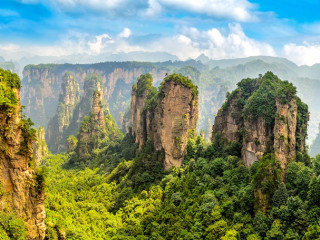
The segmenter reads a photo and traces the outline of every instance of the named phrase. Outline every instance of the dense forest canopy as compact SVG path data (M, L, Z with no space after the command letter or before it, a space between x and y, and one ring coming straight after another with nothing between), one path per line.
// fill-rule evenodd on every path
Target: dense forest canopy
M280 165L274 154L267 154L258 162L249 167L244 166L238 145L228 144L221 137L217 137L210 143L200 136L190 135L188 142L186 156L182 167L164 171L159 161L159 155L154 152L151 142L147 142L141 151L137 150L134 140L129 135L121 136L115 141L108 140L88 158L86 164L75 165L76 154L72 152L68 154L48 156L43 162L50 172L47 181L47 238L58 239L63 235L70 239L302 239L315 239L320 233L320 211L318 205L320 182L318 168L320 157L296 159L288 164L285 180L281 178L281 170ZM277 97L286 101L282 96L296 93L293 85L279 80L265 81L260 91L266 92L272 86L269 97L268 106L276 106L272 102ZM264 99L265 95L251 95L255 93L257 79L244 79L237 85L242 89L244 98L250 98L246 112L260 98ZM255 193L258 186L270 200L270 204L263 211L259 209ZM152 88L146 75L142 82L144 87ZM251 115L260 114L258 109L252 109ZM267 118L271 113L261 116Z
M81 134L69 137L68 141L73 147L66 153L55 155L49 155L42 160L42 167L37 174L40 192L45 185L47 197L46 202L46 239L223 239L316 239L320 234L320 201L320 157L310 158L305 154L290 161L286 167L285 172L273 151L268 150L261 159L249 167L244 165L241 152L241 144L227 141L219 134L209 141L194 131L190 131L183 164L180 168L175 167L164 171L161 161L163 154L154 150L153 144L148 140L140 151L130 131L125 135L119 130L110 113L105 109L103 128L97 129L100 120L96 118L93 112L83 119L80 125L80 133L85 133L86 138L81 140ZM271 73L255 79L244 79L238 83L238 89L228 95L225 103L220 109L228 109L230 100L241 90L242 94L237 104L243 109L244 117L261 117L275 123L276 100L286 105L289 95L296 98L296 90L293 85L281 80ZM1 231L8 237L3 239L24 239L26 233L21 220L12 215L0 216ZM189 87L198 95L197 89L190 79L178 74L166 77L163 81L176 81ZM152 92L158 92L152 85L152 76L143 75L133 89L148 88ZM77 150L80 146L79 139L83 146L90 146L94 141L94 147L84 155ZM298 113L307 114L307 106L298 100ZM9 84L20 84L13 76ZM297 115L297 121L303 121L306 117ZM101 94L93 90L95 97ZM99 134L88 134L100 130ZM260 199L266 199L262 206ZM269 108L267 112L261 111Z

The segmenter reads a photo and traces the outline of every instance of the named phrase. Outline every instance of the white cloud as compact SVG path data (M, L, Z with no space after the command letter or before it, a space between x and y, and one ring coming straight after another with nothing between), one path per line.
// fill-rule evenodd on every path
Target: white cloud
M157 0L148 0L149 7L147 9L145 13L146 16L156 16L160 14L162 10L162 8L160 4Z
M222 34L223 31L216 28L213 28L206 31L200 31L195 28L185 28L182 34L160 40L152 45L151 49L159 51L166 51L176 55L183 60L190 58L195 58L203 53L214 59L235 58L245 57L257 55L265 55L272 56L276 55L272 46L266 43L257 41L246 36L239 24L229 24L228 34Z
M216 18L222 18L231 19L239 21L252 21L256 20L256 16L252 11L255 6L247 0L188 0L158 0L160 4L169 8L174 8L195 13L204 14Z
M123 38L127 38L131 36L131 30L128 28L124 28L122 32L118 35L118 37Z
M320 62L320 44L311 44L306 42L302 44L304 45L297 45L292 43L288 44L286 44L283 48L283 52L285 57L299 65L312 65Z
M159 38L150 42L146 42L135 44L127 39L131 34L130 29L126 28L114 37L106 33L95 36L91 36L86 34L71 32L63 39L52 46L29 46L26 48L22 46L10 45L5 47L13 52L22 51L26 49L36 55L47 56L61 56L85 53L90 55L94 55L107 52L112 53L138 51L147 51L151 52L158 51L164 51L175 55L184 60L197 57L203 53L214 59L236 58L257 55L275 55L273 48L267 43L257 41L246 36L239 24L231 24L228 29L221 29L213 28L205 31L201 31L195 28L186 28L182 29L180 34L175 35L163 38Z
M109 44L114 42L111 37L107 34L104 34L96 36L94 40L93 41L89 41L88 44L90 48L90 50L94 53L100 53L102 49L103 49Z

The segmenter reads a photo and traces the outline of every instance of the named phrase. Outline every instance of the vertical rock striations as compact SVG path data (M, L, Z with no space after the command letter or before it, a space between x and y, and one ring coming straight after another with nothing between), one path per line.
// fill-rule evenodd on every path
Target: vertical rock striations
M74 79L73 75L68 72L64 74L61 88L61 92L59 98L59 102L56 115L49 121L47 130L47 134L46 139L52 152L55 153L59 152L66 151L66 140L64 134L69 126L72 120L74 112L75 107L76 107L80 100L80 90L78 81Z
M50 119L55 115L59 102L59 95L62 89L60 87L63 81L63 77L66 72L71 72L74 77L79 80L80 86L83 86L86 78L92 74L97 74L101 78L104 89L106 99L110 104L110 110L117 120L120 113L124 113L128 106L130 100L131 86L134 81L142 74L149 72L159 81L163 78L167 70L163 68L162 64L157 65L150 63L126 62L104 62L106 63L86 64L49 64L29 65L24 68L23 73L23 82L22 97L23 103L26 107L26 112L28 116L34 116L34 121L36 126L41 125L46 127Z
M104 102L103 93L98 90L94 90L93 93L92 103L91 110L91 114L84 117L80 125L78 136L78 141L71 135L68 139L69 151L75 150L80 160L85 160L89 158L94 150L98 148L103 141L115 140L116 136L119 136L120 131L117 127L115 122ZM99 83L97 86L99 90Z
M63 92L60 97L60 101L59 106L57 110L57 114L50 121L48 125L47 134L47 140L50 151L54 153L60 152L67 151L67 140L70 135L76 135L80 127L80 124L84 117L90 114L90 112L95 111L93 108L93 104L94 92L99 91L96 93L102 95L99 97L101 101L105 102L104 95L105 97L103 85L101 78L96 74L91 74L86 77L83 88L84 90L83 95L80 97L79 83L69 74L68 74L66 79L68 80L63 84L62 88L67 88ZM59 131L55 130L59 128Z
M272 153L280 163L281 169L285 172L288 163L295 160L298 154L301 158L306 154L305 141L307 135L306 130L308 118L308 108L296 95L296 88L286 81L282 81L272 73L270 72L256 79L244 79L238 83L238 88L227 96L227 100L217 114L213 128L212 135L212 139L219 135L228 142L240 142L242 146L241 155L245 165L250 166L255 162L260 160L266 153Z
M158 93L152 85L152 78L150 74L140 76L137 85L133 87L131 108L132 116L132 133L139 145L140 150L147 140L151 140L156 151L164 150L165 156L163 160L163 165L165 169L169 169L174 166L181 167L185 153L188 135L190 130L195 130L198 117L198 91L196 86L192 84L191 80L181 75L175 74L167 76L161 84L159 91Z
M153 79L151 74L142 75L138 78L137 85L133 85L132 90L131 112L132 132L134 138L140 150L145 143L147 139L148 132L147 127L146 111L145 107L149 93L150 93L150 97L156 90L152 85Z
M27 231L27 239L44 239L45 230L44 217L45 219L44 200L45 196L43 191L42 184L38 181L37 174L33 168L35 164L32 156L33 154L32 145L35 138L35 130L31 128L32 124L30 119L26 120L21 118L20 89L20 81L17 75L0 69L0 159L1 163L0 176L1 189L2 193L0 197L0 210L6 212L13 212L24 221Z
M213 140L217 141L217 136L221 136L225 143L230 146L236 142L240 142L241 150L239 154L246 166L251 166L254 162L259 161L254 176L254 180L255 210L264 212L270 207L272 197L280 182L285 181L287 166L291 161L303 161L308 158L305 147L305 140L307 136L308 108L296 95L296 89L293 85L286 81L282 81L270 71L256 79L244 79L238 83L238 88L230 94L227 95L227 100L219 111L216 118L212 134Z

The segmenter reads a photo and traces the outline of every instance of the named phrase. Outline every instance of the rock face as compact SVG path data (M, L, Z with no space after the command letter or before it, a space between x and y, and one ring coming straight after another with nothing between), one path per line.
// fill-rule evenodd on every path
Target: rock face
M118 120L120 112L124 113L128 106L130 99L131 85L140 75L148 72L152 73L156 80L160 81L165 76L166 70L161 66L157 66L150 63L122 62L105 62L107 63L87 64L51 64L29 65L24 68L23 75L22 103L26 106L26 114L29 116L34 116L34 121L36 126L41 125L46 127L50 119L55 115L59 102L58 97L62 90L63 77L66 72L70 72L79 82L81 88L84 84L87 76L93 74L98 74L102 81L102 86L106 99L110 104L110 110L113 116ZM85 91L84 87L81 91Z
M0 69L0 82L1 100L0 109L0 156L1 162L0 177L0 181L3 193L0 197L0 210L6 212L13 212L24 221L27 231L27 239L44 239L45 233L45 226L44 222L45 214L44 203L45 195L43 189L36 187L40 184L36 179L37 174L33 168L35 164L32 158L33 153L32 144L35 138L35 130L31 128L31 121L22 119L20 114L21 110L20 97L20 81L17 75L11 73Z
M259 161L265 153L274 153L282 168L285 172L288 163L295 160L297 153L302 154L306 154L305 141L307 135L306 130L308 119L308 108L296 95L296 89L286 81L283 82L270 72L264 75L256 79L245 79L240 82L237 89L229 95L225 103L219 111L215 119L212 134L212 140L219 134L228 142L240 142L242 146L241 153L243 161L246 166L251 166L255 161Z
M47 134L46 139L52 152L55 153L67 150L66 149L65 138L65 133L71 122L73 118L74 110L80 100L80 90L78 81L74 79L73 75L69 71L64 75L61 88L61 92L59 98L59 102L56 115L49 121L47 130Z
M41 159L46 156L47 156L49 152L48 147L45 140L45 131L43 127L41 125L36 132L36 137L35 141L33 145L33 154L35 158L36 167L41 165Z
M78 141L76 151L78 155L84 158L89 156L92 151L98 147L99 141L104 138L104 125L105 125L103 109L102 100L102 95L99 90L95 90L93 94L93 99L91 115L86 117L82 122L80 128L78 136Z
M298 110L297 103L295 97L285 104L282 104L278 101L276 101L277 110L276 114L274 130L274 147L276 158L280 161L282 169L286 169L286 165L287 163L296 159L296 142L297 120Z
M144 89L141 94L138 94L136 89L133 87L132 91L131 112L131 117L132 129L136 143L138 143L139 148L140 150L145 143L146 142L148 133L147 134L146 118L146 114L144 111L145 104L149 93L149 89ZM138 83L139 85L139 80Z
M67 151L67 138L71 135L76 135L79 129L82 119L92 111L94 94L96 90L102 95L98 98L105 102L104 97L104 90L101 78L96 74L92 74L87 76L84 83L84 92L82 96L80 96L79 85L77 81L73 77L68 74L66 79L66 83L62 87L66 89L60 97L60 102L57 111L56 115L51 119L48 125L46 140L47 140L50 151L54 153L62 152Z
M169 169L174 166L181 167L185 153L188 135L190 130L196 130L198 115L198 91L196 86L192 84L191 80L181 75L174 74L166 77L161 85L159 92L156 92L152 86L152 79L151 75L146 75L142 76L138 79L137 88L133 87L131 108L132 116L132 133L138 144L140 149L145 144L147 140L151 140L156 151L164 151L165 155L163 165L165 169ZM148 84L141 84L144 80Z
M104 101L103 93L98 90L94 90L93 93L91 111L90 115L84 117L81 122L79 132L77 136L78 140L75 139L73 135L69 136L68 141L68 151L73 151L73 148L77 154L80 161L85 160L90 157L92 152L99 147L100 143L104 141L111 141L115 140L117 136L121 135L120 131L117 127L115 122L108 109Z

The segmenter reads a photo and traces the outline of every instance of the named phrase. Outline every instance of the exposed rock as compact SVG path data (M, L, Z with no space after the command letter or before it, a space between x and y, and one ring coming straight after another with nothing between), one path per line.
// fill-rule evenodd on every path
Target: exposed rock
M36 132L36 137L35 141L33 145L33 154L35 158L36 167L41 165L41 159L46 156L47 156L49 152L48 147L45 140L45 131L43 127L41 125Z
M152 79L151 75L147 75L141 76L138 80L137 87L133 87L132 98L132 132L140 148L144 145L147 140L151 140L156 151L164 151L165 155L163 162L164 169L168 169L174 166L181 167L185 153L188 135L190 130L195 130L198 117L198 94L197 87L192 84L191 80L181 75L174 74L166 77L160 87L159 93L156 93L152 85ZM147 79L146 85L141 83Z
M165 169L169 169L173 166L180 167L183 161L185 153L189 130L196 129L198 114L198 96L193 94L190 88L181 84L171 81L166 81L160 93L163 97L159 98L157 106L154 113L154 117L151 123L151 133L153 139L155 150L164 150L165 154L165 158L163 164Z
M245 79L238 83L238 87L235 91L228 95L226 102L218 112L213 126L212 139L214 139L218 133L229 143L234 142L240 142L242 146L241 154L243 161L246 166L251 166L255 161L259 161L265 153L274 153L282 168L285 172L288 162L295 160L297 152L306 154L305 141L307 135L306 129L308 118L308 108L296 95L296 89L292 85L285 81L283 82L270 72L265 75L255 79Z
M52 152L55 153L59 152L66 151L66 139L65 135L66 131L70 124L73 118L74 110L80 100L80 90L78 81L74 79L73 75L68 72L64 75L61 88L61 92L59 98L59 103L56 114L49 122L47 130L47 134L46 139Z
M67 138L71 135L76 135L79 129L81 122L85 116L90 114L91 111L95 111L93 108L93 103L94 91L98 91L101 96L98 98L105 103L104 96L104 90L101 78L96 74L91 74L86 77L83 88L84 88L84 93L80 98L79 93L79 88L78 83L72 76L73 81L69 82L71 85L66 84L68 91L66 91L67 95L63 94L61 96L61 101L63 102L67 99L70 104L68 108L65 108L66 104L60 103L55 116L49 123L47 132L47 136L49 148L53 153L67 151ZM66 119L65 121L61 121L61 119ZM59 127L59 131L55 130ZM103 116L100 117L103 119ZM74 91L70 91L73 89Z
M135 142L138 143L138 144L140 150L145 143L147 139L147 133L146 118L146 114L144 110L147 98L149 93L149 89L147 88L143 89L138 95L137 91L137 88L133 87L132 90L131 112L131 119L133 134L134 139L135 137ZM140 81L138 81L138 86L140 83ZM138 87L142 88L142 85Z
M298 110L296 101L295 97L285 104L282 104L278 101L276 101L277 111L275 120L274 133L274 146L275 154L277 158L280 162L282 169L286 169L288 163L296 159L296 140L297 120L297 116Z
M1 111L0 112L0 158L1 162L0 179L3 193L0 197L0 210L6 212L15 212L17 216L24 221L27 231L27 239L44 239L45 233L45 226L44 222L45 214L44 203L45 195L43 189L37 188L38 183L36 179L36 172L32 167L35 165L32 157L33 153L32 145L35 138L35 130L31 128L31 121L27 120L21 119L20 88L20 81L17 75L1 70L0 71L0 91L4 91L0 95L5 98L8 93L9 98L0 104Z
M81 124L78 136L78 141L76 149L78 156L85 158L89 156L92 151L98 147L99 141L104 138L105 131L104 126L105 125L103 109L102 100L102 95L97 89L93 93L93 99L91 115L85 117Z
M93 151L98 148L101 142L111 140L115 140L115 138L121 134L120 130L117 128L116 124L107 107L103 100L103 93L97 90L94 90L91 111L91 115L85 116L81 123L78 135L77 134L78 142L71 135L68 139L69 150L70 152L76 143L75 150L80 160L84 160L89 157Z
M241 94L240 91L235 98L230 100L229 105L228 111L225 111L219 110L215 118L215 123L212 128L212 139L214 139L218 133L220 134L229 141L231 142L234 141L239 141L240 137L239 133L240 131L243 127L243 121L241 117L241 108L240 110L237 104L237 101Z
M133 62L105 62L107 63L87 64L51 64L29 65L24 68L23 75L23 83L24 87L22 93L22 97L23 103L26 107L26 114L29 116L34 116L34 121L36 125L46 126L51 118L55 115L59 102L59 96L61 89L61 85L63 81L63 77L66 72L70 72L75 78L79 80L80 86L83 86L85 79L88 75L95 74L99 75L102 81L102 85L106 100L112 104L111 111L117 120L120 113L126 111L130 99L131 85L140 75L148 72L152 73L156 80L160 81L165 76L166 70L149 63L144 64ZM82 90L85 91L84 87Z
M265 119L261 117L255 120L244 119L244 128L246 132L245 135L246 139L243 142L242 153L243 161L246 166L251 166L254 162L259 160L262 158L263 154L267 152L269 147L271 143L271 139L270 138L272 133L271 128L267 127Z

